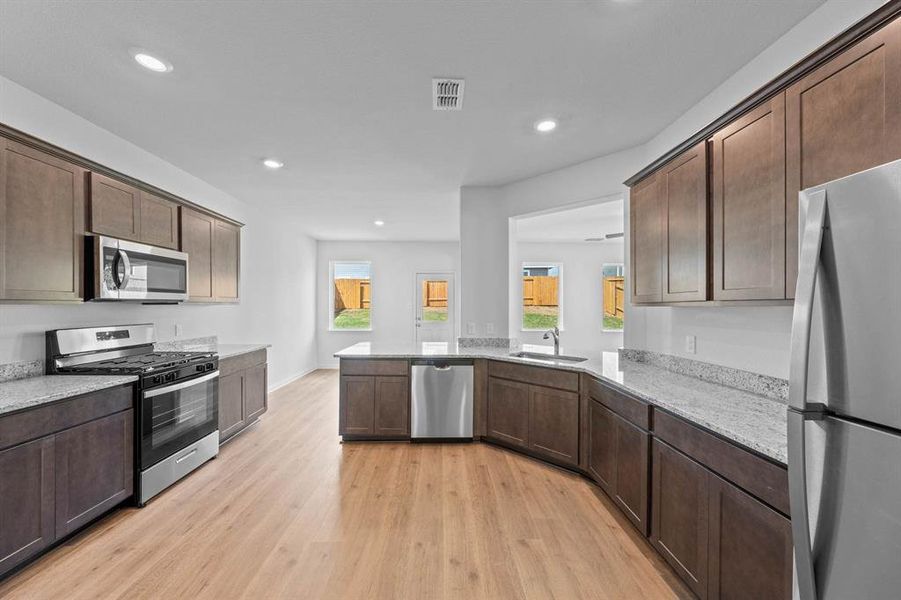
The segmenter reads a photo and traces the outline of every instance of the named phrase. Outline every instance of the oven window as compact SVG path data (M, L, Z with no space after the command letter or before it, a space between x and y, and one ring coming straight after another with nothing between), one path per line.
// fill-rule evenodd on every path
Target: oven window
M165 458L214 431L217 427L218 413L218 377L186 387L144 398L142 437L142 463L145 468ZM154 394L157 390L150 390L147 394Z
M133 251L128 251L128 256L131 265L130 278L127 289L137 291L181 293L186 292L187 272L187 265L180 260L140 253Z

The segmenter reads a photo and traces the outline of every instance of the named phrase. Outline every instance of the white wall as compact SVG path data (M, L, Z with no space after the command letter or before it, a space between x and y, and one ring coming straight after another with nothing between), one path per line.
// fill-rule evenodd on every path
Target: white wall
M700 129L788 67L882 4L886 0L829 0L714 90L646 144L524 180L493 188L478 188L479 198L505 204L503 208L479 206L477 202L461 202L461 239L463 255L476 257L477 253L468 248L469 239L474 238L473 248L509 247L493 237L488 241L481 236L500 236L507 232L506 219L513 216L576 203L624 191L623 181L644 166ZM624 346L681 355L787 378L791 307L703 308L632 307L627 302ZM463 308L468 320L481 321L498 318L499 311L509 311L507 290L498 289L494 294L480 294L481 303L472 307L465 300ZM474 268L470 272L464 260L464 286L493 280L499 273L496 261L473 261ZM684 337L688 334L697 335L697 354L689 355L684 352ZM478 214L466 214L478 205ZM462 199L467 199L466 188L462 188ZM626 262L628 266L628 237L626 243Z
M119 303L64 305L0 305L0 363L44 358L44 331L54 328L142 322L155 322L160 340L173 339L175 324L183 325L182 339L217 334L223 342L270 342L270 387L274 387L316 367L314 323L316 244L311 238L295 234L296 227L282 216L259 207L252 207L59 106L4 78L0 78L0 121L8 125L246 223L242 233L241 303L234 305L203 305L147 306Z
M321 368L337 368L338 361L332 356L335 352L361 341L391 344L413 343L415 337L415 275L421 272L452 272L456 274L455 280L460 281L460 245L455 242L355 242L319 241L317 253L317 288L316 319L318 363ZM329 331L331 288L329 265L331 261L371 261L371 313L372 331ZM459 324L459 308L455 308L455 321ZM460 294L458 284L456 295L458 307Z
M593 354L603 350L615 350L622 346L623 332L604 332L602 326L603 299L602 294L602 265L607 264L624 264L623 243L621 239L616 241L599 243L521 242L514 243L515 252L511 254L510 271L516 284L512 286L509 299L510 331L524 343L547 345L551 342L542 339L543 332L522 330L522 288L521 267L523 263L541 264L547 262L561 265L559 288L562 315L561 348L565 353L588 352Z

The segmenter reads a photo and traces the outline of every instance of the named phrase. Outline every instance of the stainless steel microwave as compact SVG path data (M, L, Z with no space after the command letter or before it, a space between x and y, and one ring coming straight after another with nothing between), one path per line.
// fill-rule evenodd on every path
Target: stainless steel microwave
M88 236L86 240L88 273L87 291L90 299L96 301L136 301L170 303L184 301L188 295L188 254L179 251L103 236Z

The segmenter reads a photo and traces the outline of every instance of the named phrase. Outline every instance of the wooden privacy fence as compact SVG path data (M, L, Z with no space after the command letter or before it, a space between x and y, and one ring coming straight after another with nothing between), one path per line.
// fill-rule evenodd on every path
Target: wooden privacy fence
M558 298L558 276L523 276L522 280L523 298L523 306L557 306L559 301Z
M422 283L422 306L426 308L433 307L448 307L448 288L446 280L424 280Z
M370 280L366 279L335 279L334 308L336 312L345 309L353 309L370 308L370 297L371 291Z
M624 277L620 276L611 276L603 278L603 289L604 315L621 318L624 316Z

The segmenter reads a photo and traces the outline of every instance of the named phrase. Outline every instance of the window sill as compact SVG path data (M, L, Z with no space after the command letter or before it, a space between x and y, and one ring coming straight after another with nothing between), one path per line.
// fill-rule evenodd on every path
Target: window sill
M372 328L359 329L357 328L337 328L329 327L328 331L331 332L371 332Z

